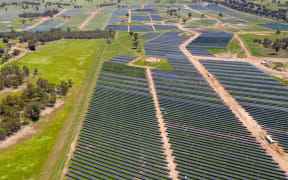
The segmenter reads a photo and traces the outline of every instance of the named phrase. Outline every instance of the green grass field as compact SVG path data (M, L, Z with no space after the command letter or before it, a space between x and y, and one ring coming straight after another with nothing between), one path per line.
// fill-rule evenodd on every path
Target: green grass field
M103 41L104 40L64 40L41 48L40 52L34 52L14 62L13 64L21 65L26 65L31 69L37 67L40 73L40 76L50 81L51 82L58 83L62 80L67 81L70 77L75 84L64 99L65 103L52 114L41 117L40 121L34 124L34 127L40 132L35 136L30 138L14 146L0 151L0 179L37 179L42 168L61 129L70 112L74 102L78 96L80 88L88 72L89 67L93 61L97 61L98 60L93 58L96 56Z
M140 59L137 61L132 64L134 64L140 66L145 66L152 67L156 69L164 70L173 71L173 68L169 62L168 59L164 58L157 58L161 61L159 62L148 62L144 60L149 57L144 57L146 58Z
M279 38L287 37L286 33L282 33L279 35L274 34L276 33L272 33L264 35L250 34L242 34L239 36L244 42L249 49L253 56L262 57L276 57L287 58L288 56L288 50L284 50L282 49L277 53L279 54L275 54L275 50L274 50L271 48L265 48L261 45L254 43L253 42L253 41L255 38L260 39L263 41L264 38L266 37L273 41L274 41L278 38L281 39Z
M92 30L98 29L102 29L105 23L109 21L108 20L111 15L114 8L108 7L107 8L103 8L100 13L102 14L99 14L95 15L93 19L87 24L85 28L88 29L94 29Z

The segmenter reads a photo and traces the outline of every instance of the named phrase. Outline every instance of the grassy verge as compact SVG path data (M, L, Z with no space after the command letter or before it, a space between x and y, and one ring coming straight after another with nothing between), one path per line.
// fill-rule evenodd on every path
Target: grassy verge
M164 58L156 58L159 59L159 62L150 62L145 59L149 58L150 57L146 57L141 59L140 59L132 64L135 64L133 65L141 66L152 67L156 69L166 70L173 71L173 68L169 62L168 59Z
M38 52L34 52L12 63L14 64L25 65L32 69L37 67L42 77L50 81L51 82L58 83L62 80L66 81L70 78L73 80L74 84L68 95L64 99L64 104L52 114L43 117L36 123L32 125L37 130L38 134L9 148L1 150L0 159L0 179L38 179L42 168L46 161L50 161L52 159L47 159L57 139L70 112L76 99L79 95L79 91L95 56L103 40L64 40L44 47Z

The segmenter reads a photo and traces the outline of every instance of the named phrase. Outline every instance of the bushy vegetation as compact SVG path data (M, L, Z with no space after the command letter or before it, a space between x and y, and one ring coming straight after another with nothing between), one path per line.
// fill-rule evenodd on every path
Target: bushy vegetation
M41 17L46 17L50 16L51 17L56 14L60 12L59 11L55 9L51 9L53 10L48 10L44 12L24 12L18 15L18 16L22 18L26 18Z
M253 2L242 1L232 0L223 1L217 0L208 0L208 2L220 4L222 4L232 9L248 13L266 17L279 20L286 21L287 21L287 16L286 18L287 10L288 9L283 9L281 8L273 10L267 8L265 5L257 4ZM273 1L276 3L276 0Z
M73 86L72 79L67 82L63 81L58 85L51 83L44 79L39 78L36 85L32 84L28 84L26 89L19 95L14 96L10 95L3 99L0 105L0 116L2 120L0 122L0 139L4 139L5 137L10 135L19 130L21 125L27 124L31 121L37 121L40 117L41 110L43 110L47 107L53 107L56 102L57 97L64 96L68 93L68 89ZM14 66L3 68L1 71L1 75L0 86L3 90L3 87L16 87L21 84L23 84L24 77L29 76L29 69L25 66L23 66L23 70L22 72L19 66L13 65ZM36 75L38 71L34 70L34 75Z

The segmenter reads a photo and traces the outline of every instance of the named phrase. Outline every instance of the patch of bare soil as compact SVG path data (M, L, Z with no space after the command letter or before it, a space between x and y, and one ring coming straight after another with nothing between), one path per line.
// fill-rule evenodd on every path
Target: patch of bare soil
M40 115L42 116L47 115L51 113L56 109L65 103L63 102L65 101L57 100L56 101L56 102L54 106L52 107L47 107L43 110L42 110Z
M25 126L22 126L20 130L12 135L5 138L7 139L0 141L0 149L5 148L6 148L15 144L23 139L25 139L30 136L34 135L38 132L31 126L33 125L29 125Z
M145 59L146 62L153 63L159 63L161 60L158 58L153 57L149 57Z

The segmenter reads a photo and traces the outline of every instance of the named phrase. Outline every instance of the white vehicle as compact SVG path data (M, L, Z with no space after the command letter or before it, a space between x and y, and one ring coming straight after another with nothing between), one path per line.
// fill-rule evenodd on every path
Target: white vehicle
M265 139L271 144L275 143L274 142L270 136L266 136Z

